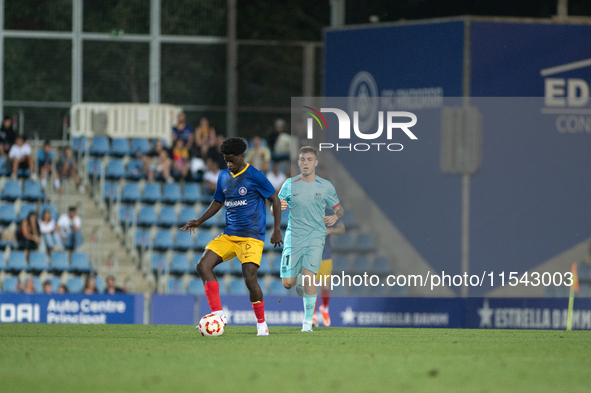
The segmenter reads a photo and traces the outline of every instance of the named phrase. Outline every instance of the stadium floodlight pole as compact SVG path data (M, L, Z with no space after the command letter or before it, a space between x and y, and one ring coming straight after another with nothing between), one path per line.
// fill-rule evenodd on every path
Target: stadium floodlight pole
M82 38L83 22L83 0L73 0L72 5L72 70L71 93L71 99L72 105L82 102L82 62L83 48L82 50L83 42Z
M150 104L160 104L161 73L161 67L160 69L161 59L160 27L161 19L161 0L151 0L150 4L150 66L149 71L150 75L149 84L149 100Z
M236 29L236 0L228 0L227 31L227 77L226 93L227 97L226 112L226 137L232 137L236 135L237 94L237 85L238 81L237 68L237 52Z

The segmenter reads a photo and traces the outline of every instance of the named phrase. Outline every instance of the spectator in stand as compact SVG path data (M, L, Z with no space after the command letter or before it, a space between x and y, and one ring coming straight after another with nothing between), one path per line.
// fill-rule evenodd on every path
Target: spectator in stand
M84 193L85 190L78 175L78 169L76 160L74 156L72 148L69 146L67 146L60 157L60 159L56 165L59 177L63 179L71 177L75 182L75 183L78 188L79 192Z
M31 178L36 181L36 174L33 172L34 168L33 156L32 155L31 146L25 142L23 136L20 135L15 138L15 143L10 149L9 153L9 157L12 161L12 174L13 178L16 178L19 169L29 169L31 173Z
M207 190L210 195L213 195L215 192L220 171L219 167L216 162L212 159L208 157L207 164L207 170L204 175L203 180L206 186Z
M271 172L267 173L267 177L271 184L272 184L276 191L280 190L287 177L286 176L280 169L279 163L276 161L274 161L272 167L273 168Z
M205 116L200 119L200 125L195 131L195 140L196 148L199 148L198 156L204 159L207 158L207 154L208 150L216 144L216 132L214 128L210 126L209 121Z
M248 150L245 158L245 162L253 166L257 169L264 173L266 173L269 169L269 165L271 158L271 154L269 148L262 146L260 137L257 136L253 138L253 146Z
M85 284L85 286L83 290L83 294L90 295L98 293L98 291L96 287L95 279L93 276L89 275L86 279Z
M39 225L41 236L46 246L50 252L54 250L58 250L59 251L64 249L61 239L58 232L55 220L51 217L51 213L49 209L45 209L42 213L41 221L39 219Z
M164 147L162 140L157 139L152 150L146 155L142 157L144 173L148 175L148 181L154 181L156 174L163 177L165 181L172 182L173 180L170 175L171 163L170 157L168 152Z
M25 284L24 286L19 282L17 286L17 292L21 292L25 294L35 294L36 292L34 287L34 283L33 279L29 277L25 280Z
M173 165L172 174L173 177L180 180L186 178L190 168L189 154L187 149L182 139L176 139L172 154Z
M66 285L62 284L60 284L58 288L58 294L67 294L69 291Z
M191 126L186 123L186 116L184 112L180 112L177 117L177 123L172 129L172 136L173 144L177 140L182 140L186 146L191 147L193 144L193 130Z
M58 221L57 226L63 245L67 248L76 251L82 246L83 240L81 229L81 220L77 213L76 207L70 206L67 214L65 213L61 215Z
M4 116L3 122L0 128L0 156L5 157L9 152L11 147L14 143L16 138L16 134L13 127L12 119L8 116Z
M47 178L51 173L53 176L56 189L59 189L60 185L60 181L58 176L53 172L54 154L49 140L45 140L43 147L38 153L38 164L41 180L42 187L45 189L47 184Z
M28 214L26 219L22 221L18 229L17 234L17 239L24 250L26 256L28 257L29 250L37 250L41 241L40 234L39 225L37 219L37 213L33 211Z
M219 134L216 138L216 142L215 145L209 148L207 153L207 157L213 159L217 163L220 170L226 169L227 165L224 159L224 155L221 151L221 146L224 140L224 136Z
M125 293L125 291L121 288L116 286L115 282L115 278L111 275L106 278L106 282L105 293L108 294L118 294Z
M43 293L46 294L50 294L52 293L52 289L51 282L47 280L43 282Z
M269 134L267 138L268 145L273 154L274 150L275 144L281 132L283 132L285 128L285 120L281 118L277 118L274 124L274 128L272 130Z

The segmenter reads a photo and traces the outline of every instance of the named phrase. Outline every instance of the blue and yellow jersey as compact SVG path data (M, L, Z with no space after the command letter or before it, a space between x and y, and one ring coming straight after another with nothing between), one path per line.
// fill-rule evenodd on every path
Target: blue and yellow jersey
M282 187L279 193L279 197L281 200L285 198L288 204L290 210L288 224L284 241L285 247L320 246L324 246L326 237L326 229L323 218L325 215L325 210L327 206L333 209L337 207L340 203L334 187L331 182L318 176L314 182L308 183L304 182L300 175L287 180Z
M275 189L263 173L247 163L245 168L236 175L232 174L229 169L220 171L213 199L224 204L226 208L226 226L223 233L230 236L249 237L264 241L265 236L266 214L265 200L275 194Z

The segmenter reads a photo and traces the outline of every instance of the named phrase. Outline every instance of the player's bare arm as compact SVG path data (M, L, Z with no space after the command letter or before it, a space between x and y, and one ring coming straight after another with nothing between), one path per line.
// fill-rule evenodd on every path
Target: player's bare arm
M340 204L334 208L335 215L326 216L322 217L324 218L325 225L329 227L332 227L336 222L344 217L344 210Z
M281 246L283 242L281 232L280 230L281 214L274 215L274 227L272 235L270 240L274 247ZM276 211L280 211L281 207L281 203L276 193L267 199L272 203L271 212Z
M202 223L206 221L217 213L224 205L224 204L218 201L213 200L209 207L199 219L190 221L184 226L179 229L182 231L186 231L188 228L191 235Z

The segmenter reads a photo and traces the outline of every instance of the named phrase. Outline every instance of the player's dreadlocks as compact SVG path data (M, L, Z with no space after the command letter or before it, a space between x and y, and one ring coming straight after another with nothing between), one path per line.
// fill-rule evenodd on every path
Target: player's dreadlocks
M225 155L240 155L244 153L247 147L247 146L243 139L239 137L231 137L224 140L220 148L221 152Z

